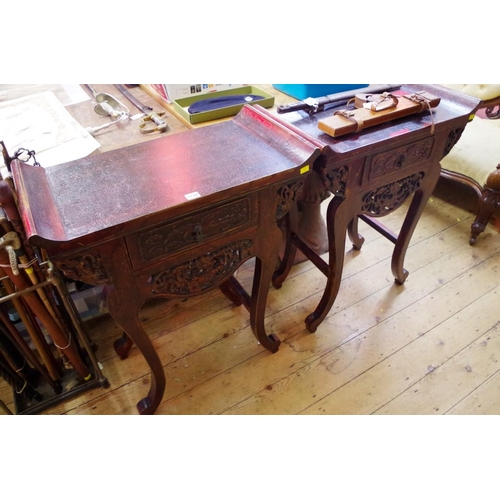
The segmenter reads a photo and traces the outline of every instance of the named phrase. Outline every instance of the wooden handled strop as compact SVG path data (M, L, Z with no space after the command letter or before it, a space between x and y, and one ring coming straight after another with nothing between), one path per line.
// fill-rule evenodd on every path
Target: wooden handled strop
M333 115L318 122L318 128L332 137L337 137L351 133L359 132L366 128L381 124L395 119L422 112L428 110L432 113L432 109L439 105L441 99L426 92L417 92L417 93L398 96L386 93L378 95L375 100L372 94L368 99L361 95L355 99L355 106L361 106L354 109L336 111Z

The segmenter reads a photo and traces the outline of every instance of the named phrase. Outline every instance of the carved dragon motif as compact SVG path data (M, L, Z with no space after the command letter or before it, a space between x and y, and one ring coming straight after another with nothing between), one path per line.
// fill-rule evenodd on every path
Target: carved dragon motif
M322 174L324 183L328 190L336 196L344 197L346 188L347 177L349 170L348 164L333 170L329 170L325 169Z
M97 285L109 283L110 280L104 268L101 256L98 251L89 251L84 254L78 255L71 258L53 259L54 263L61 271L68 278L75 281L81 281L93 285Z

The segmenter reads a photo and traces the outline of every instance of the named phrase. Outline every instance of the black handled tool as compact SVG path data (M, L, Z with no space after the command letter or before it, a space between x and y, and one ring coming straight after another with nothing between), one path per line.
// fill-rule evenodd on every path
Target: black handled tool
M165 132L168 128L167 123L163 117L166 111L158 112L154 112L152 107L144 105L136 98L121 84L115 84L115 87L136 107L146 115L142 120L139 128L141 133L146 134L157 132Z
M400 88L401 84L383 84L381 85L374 85L360 89L357 89L338 93L316 98L308 98L304 100L288 104L280 105L277 108L277 112L280 114L303 110L310 114L323 111L326 105L331 104L344 105L356 95L361 92L365 93L368 92L377 94L394 90Z
M126 87L120 84L115 84L115 86L132 104L142 112L145 114L147 114L153 110L153 108L149 106L143 104L125 88Z

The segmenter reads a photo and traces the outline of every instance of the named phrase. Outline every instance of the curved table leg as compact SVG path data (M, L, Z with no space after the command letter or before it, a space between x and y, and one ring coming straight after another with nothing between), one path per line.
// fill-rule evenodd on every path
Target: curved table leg
M343 203L345 199L335 196L328 206L327 215L327 225L329 245L329 266L327 283L322 297L315 311L308 316L305 321L309 331L314 332L324 319L330 310L337 296L340 287L345 251L345 243L347 226L352 222L352 215L348 214L349 204Z
M136 344L137 347L146 360L151 370L151 383L148 395L137 404L137 408L140 414L153 414L156 410L162 399L165 388L165 376L163 367L157 354L139 319L139 311L142 305L142 301L131 301L129 296L125 302L121 297L116 287L114 288L107 297L107 305L110 314L113 318L127 334L132 342Z
M261 238L266 243L262 245L262 253L256 256L255 262L254 277L252 289L252 297L250 309L250 322L253 333L263 347L274 353L277 351L281 342L275 334L267 335L265 328L265 317L267 300L269 292L269 288L275 268L275 261L278 254L282 239L282 232L275 226L273 230L266 232L266 238Z
M132 339L124 332L121 337L114 342L113 346L115 351L119 357L123 360L127 358L132 347L134 343ZM234 292L227 282L220 285L219 288L224 295L237 306L242 305L243 302L240 296Z
M352 243L355 250L361 250L362 246L364 243L365 239L359 234L358 229L358 224L359 220L357 216L351 220L348 226L348 232L349 238Z
M296 246L292 242L292 235L297 234L298 228L298 213L297 206L294 204L284 218L284 245L283 255L279 267L274 272L272 278L272 284L277 289L281 288L283 283L286 279L295 261L297 250Z
M409 243L422 213L439 179L440 173L440 166L438 162L433 167L428 169L426 175L421 181L419 188L414 194L410 206L406 215L394 248L391 263L391 267L396 283L402 285L405 281L409 273L404 267L404 260Z
M277 352L281 342L275 334L267 335L264 322L267 299L269 288L262 285L269 282L274 268L267 269L261 259L257 257L255 263L255 272L254 283L252 293L252 304L250 312L250 322L252 331L259 342L262 346L273 353Z
M133 342L128 335L124 332L120 338L115 341L113 345L115 351L119 357L123 360L127 358L130 351L133 345Z

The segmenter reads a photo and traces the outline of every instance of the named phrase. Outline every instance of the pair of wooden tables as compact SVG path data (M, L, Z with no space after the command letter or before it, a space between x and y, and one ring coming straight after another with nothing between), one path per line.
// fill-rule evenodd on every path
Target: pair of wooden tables
M162 364L139 320L139 311L144 302L154 297L188 297L218 287L235 303L244 304L249 311L252 330L261 345L274 353L281 343L275 335L267 335L264 324L267 297L271 282L279 288L287 276L297 247L329 278L318 308L306 320L307 327L313 332L327 315L337 295L341 282L346 232L358 249L363 241L356 228L359 216L396 243L391 268L398 284L405 282L404 256L418 219L440 175L439 161L456 143L478 101L449 90L432 86L404 85L402 91L414 92L423 89L440 96L442 101L431 117L426 113L369 129L355 135L334 139L318 131L317 121L333 112L329 110L310 116L302 112L279 116L258 106L247 106L232 120L138 144L46 169L15 161L12 166L21 215L31 245L44 248L52 262L70 278L93 284L109 283L114 286L108 298L109 312L146 358L152 374L149 392L138 404L140 414L153 414L163 398L165 379ZM327 263L312 250L298 230L297 199L314 200L318 204L331 194L327 215L329 258ZM395 210L414 195L400 234L395 235L374 220ZM245 292L234 277L237 267L255 256L255 271L251 295ZM286 229L286 250L279 269L275 269L282 240L281 223Z

